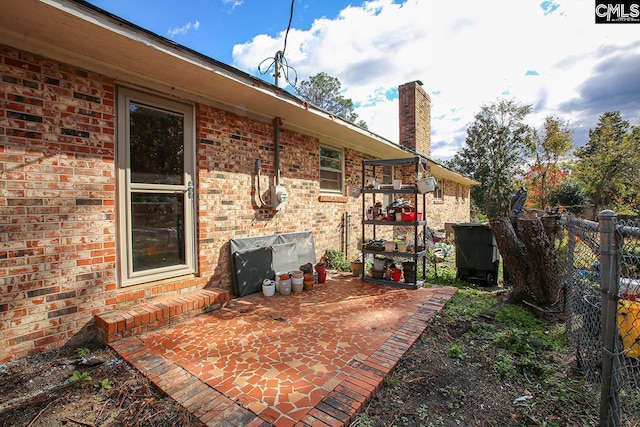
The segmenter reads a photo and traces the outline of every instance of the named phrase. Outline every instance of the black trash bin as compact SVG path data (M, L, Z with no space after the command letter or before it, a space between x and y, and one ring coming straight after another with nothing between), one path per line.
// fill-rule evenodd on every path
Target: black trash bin
M456 259L457 275L458 278L469 282L479 282L487 286L497 286L498 275L499 271L499 255L492 229L488 223L457 223L453 225L455 236Z

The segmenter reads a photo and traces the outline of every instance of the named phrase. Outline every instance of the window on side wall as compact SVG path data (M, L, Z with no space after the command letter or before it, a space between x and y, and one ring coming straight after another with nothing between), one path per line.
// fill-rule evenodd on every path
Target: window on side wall
M344 171L344 154L342 150L326 146L320 146L320 191L326 193L334 193L339 194L343 193Z
M385 186L391 186L393 182L393 166L382 166L380 170L381 170L381 175L376 179L380 180L381 184ZM393 202L393 194L383 194L383 206L387 206Z
M119 223L119 255L120 280L122 287L194 273L196 269L194 204L195 198L195 135L193 106L157 96L121 87L118 91L117 128L118 155L117 160L118 173Z
M444 180L440 178L435 178L436 186L434 193L434 200L437 201L443 201L443 192Z

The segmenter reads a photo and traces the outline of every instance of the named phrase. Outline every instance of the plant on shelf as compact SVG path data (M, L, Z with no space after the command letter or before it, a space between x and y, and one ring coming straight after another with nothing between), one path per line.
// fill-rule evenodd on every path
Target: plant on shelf
M361 192L361 180L359 176L350 176L345 178L344 182L347 190L347 194L348 194L354 197L359 197Z
M395 240L397 248L399 252L407 252L407 243L405 239L405 236L397 236Z
M344 179L346 180L344 181L346 185L360 185L361 181L359 177L357 176L350 176Z

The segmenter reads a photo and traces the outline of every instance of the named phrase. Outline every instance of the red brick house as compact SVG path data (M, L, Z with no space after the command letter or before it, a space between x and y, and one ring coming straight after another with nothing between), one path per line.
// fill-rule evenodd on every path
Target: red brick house
M187 293L204 288L229 289L231 281L229 241L235 238L312 230L318 258L326 248L354 247L359 234L361 203L346 194L343 178L360 174L362 159L414 157L405 147L429 156L429 101L419 81L400 86L401 146L309 105L281 89L140 28L79 0L3 0L0 34L0 362L91 338L95 333L95 316L138 304L155 296ZM429 195L428 219L433 226L470 219L469 187L476 183L430 161L431 172L442 181L442 191ZM276 183L286 189L288 198L282 211L269 208ZM349 233L340 232L346 212L352 214Z

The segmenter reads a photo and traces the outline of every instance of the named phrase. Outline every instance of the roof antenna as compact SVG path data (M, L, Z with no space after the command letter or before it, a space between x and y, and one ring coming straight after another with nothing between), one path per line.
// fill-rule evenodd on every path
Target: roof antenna
M290 86L295 87L297 83L297 73L295 69L289 66L284 55L286 50L287 40L292 20L295 0L291 0L290 14L288 26L285 34L284 45L283 49L281 51L277 51L274 57L270 57L265 59L259 64L258 69L259 72L264 75L274 66L274 73L275 85L279 88L279 80L281 76L281 71L283 71L285 80ZM291 70L294 74L294 81L293 84L289 78L289 73ZM266 68L262 68L265 62L272 60Z

